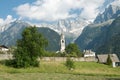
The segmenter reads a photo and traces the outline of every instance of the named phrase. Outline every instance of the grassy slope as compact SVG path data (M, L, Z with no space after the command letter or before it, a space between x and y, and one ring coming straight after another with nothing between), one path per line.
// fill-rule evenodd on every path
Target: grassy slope
M68 69L64 66L64 62L43 62L42 60L41 65L39 68L32 68L22 69L18 69L7 67L3 65L0 65L0 80L106 80L106 78L120 78L120 67L116 68L113 68L109 66L105 65L92 62L77 62L75 63L76 67L75 70L71 71L67 70Z

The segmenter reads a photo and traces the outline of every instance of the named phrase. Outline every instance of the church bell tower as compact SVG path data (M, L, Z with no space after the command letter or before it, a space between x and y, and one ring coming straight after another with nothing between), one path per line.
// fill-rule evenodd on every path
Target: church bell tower
M60 40L60 52L62 52L62 54L65 50L65 36L62 34L61 33Z

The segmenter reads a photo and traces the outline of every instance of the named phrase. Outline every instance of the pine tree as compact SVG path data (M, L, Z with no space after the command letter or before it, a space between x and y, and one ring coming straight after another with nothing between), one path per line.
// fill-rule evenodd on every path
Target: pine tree
M107 61L107 65L112 65L112 61L110 57L110 55L108 55Z

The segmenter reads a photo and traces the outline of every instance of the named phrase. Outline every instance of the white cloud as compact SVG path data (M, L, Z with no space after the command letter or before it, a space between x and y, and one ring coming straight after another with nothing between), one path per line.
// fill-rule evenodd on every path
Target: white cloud
M102 0L90 0L88 1L84 0L82 4L82 6L84 9L80 15L81 17L89 19L95 18L96 16L99 12L98 7L102 5L104 1Z
M80 15L81 17L89 19L91 18L95 18L98 12L97 9L104 1L105 0L53 0L55 1L51 0L38 0L33 3L31 4L28 3L17 6L19 7L14 8L18 15L19 15L23 18L28 18L32 20L37 20L50 21L54 21L60 19L72 18L78 16L77 13L70 14L70 11L76 9L83 9L82 13Z
M6 24L10 24L8 23L15 21L17 19L12 19L14 18L10 15L9 15L5 18L7 19L4 19L0 18L0 26L2 26Z
M0 24L1 26L4 22L4 21L1 17L0 19Z

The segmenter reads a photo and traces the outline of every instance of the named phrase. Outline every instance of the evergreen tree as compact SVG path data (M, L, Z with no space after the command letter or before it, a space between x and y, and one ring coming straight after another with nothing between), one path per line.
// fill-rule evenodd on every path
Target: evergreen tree
M108 55L107 61L107 65L112 65L112 61L110 57L110 55Z
M17 68L22 67L37 66L39 66L39 61L37 60L40 56L41 58L45 50L44 49L47 44L47 40L38 32L36 27L35 26L33 27L27 27L22 33L22 39L18 40L17 43L17 48L14 53L14 67L19 67Z

